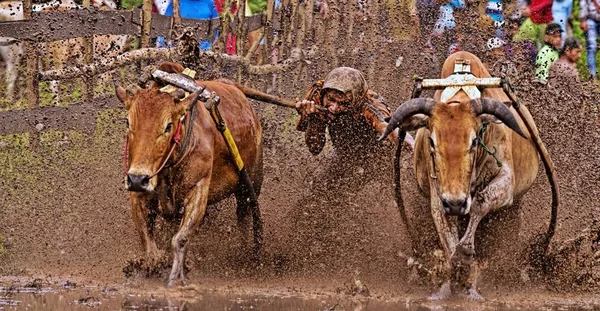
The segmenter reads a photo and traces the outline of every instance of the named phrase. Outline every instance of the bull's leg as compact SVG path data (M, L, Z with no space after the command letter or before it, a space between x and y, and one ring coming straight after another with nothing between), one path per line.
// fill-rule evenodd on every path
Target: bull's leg
M190 235L196 228L205 214L208 197L210 181L210 177L203 177L200 181L185 199L184 203L185 209L185 214L181 222L179 230L172 240L173 258L173 266L169 277L168 286L171 287L179 283L183 284L185 280L184 271L185 256L190 236Z
M158 175L159 180L158 184L163 186L158 187L156 190L158 194L160 206L159 207L161 214L165 219L173 219L177 213L175 201L173 195L172 189L169 185L171 184L163 175Z
M158 202L155 197L137 193L131 193L132 214L135 228L140 236L142 247L148 261L148 264L152 265L159 262L162 255L158 249L154 237L154 232L155 222L157 214Z
M248 231L248 213L250 212L252 217L254 246L253 251L255 255L259 254L262 247L262 234L263 226L262 219L258 202L254 203L249 200L249 193L245 186L240 185L235 193L237 204L237 212L238 226L245 240L246 240L246 235Z
M452 271L452 267L450 259L451 254L455 251L458 240L457 226L454 220L449 220L444 213L438 196L434 186L431 184L431 210L433 218L444 254L444 266L438 269L443 271L441 277L445 280L438 292L428 297L428 300L441 300L450 298L451 294L451 284L450 276Z
M506 162L495 178L491 181L487 187L477 194L472 203L469 223L464 235L461 239L452 255L452 261L458 264L471 265L474 261L475 250L474 243L476 229L483 218L490 212L512 204L513 198L512 173ZM474 297L479 296L475 287L476 283L471 276L471 287L470 292ZM478 274L478 269L471 269L471 275Z

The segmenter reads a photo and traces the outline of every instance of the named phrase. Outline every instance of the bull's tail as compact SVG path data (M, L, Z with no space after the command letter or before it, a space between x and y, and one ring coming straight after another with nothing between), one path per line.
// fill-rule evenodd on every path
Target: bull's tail
M409 236L411 237L411 243L412 241L412 231L410 228L403 202L402 194L401 189L401 152L403 147L403 143L406 135L405 131L400 130L398 137L398 142L396 151L395 156L393 168L394 172L394 190L395 198L400 215L404 223Z
M268 103L288 108L295 108L295 102L291 100L285 99L265 93L255 89L248 87L236 82L226 79L219 79L220 82L230 84L235 86L239 89L249 98Z

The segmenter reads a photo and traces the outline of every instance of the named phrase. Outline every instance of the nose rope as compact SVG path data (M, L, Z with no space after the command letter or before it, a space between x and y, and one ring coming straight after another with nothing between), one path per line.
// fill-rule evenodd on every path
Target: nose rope
M483 150L490 155L495 159L498 166L498 167L502 167L502 162L496 157L497 150L495 146L493 146L494 151L492 151L484 144L483 139L483 135L487 129L488 123L484 122L481 129L480 128L479 134L477 139L478 141L478 145L482 147Z
M180 142L181 136L181 124L183 121L181 119L177 126L176 132L172 139L171 147L167 156L161 165L158 170L148 177L148 180L156 176L164 167L170 158L176 146ZM124 157L124 167L125 175L127 175L129 170L128 165L128 136L127 136L125 144L124 154L123 159Z

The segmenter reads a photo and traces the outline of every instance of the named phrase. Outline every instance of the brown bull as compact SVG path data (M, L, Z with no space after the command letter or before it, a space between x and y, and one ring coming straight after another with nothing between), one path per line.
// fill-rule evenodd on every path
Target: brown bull
M134 223L141 239L148 262L156 263L162 255L157 247L154 236L155 217L160 213L167 219L183 214L178 231L172 239L173 264L168 283L169 287L184 281L184 259L191 235L204 216L207 204L216 203L232 194L236 195L238 224L245 230L247 213L252 212L255 250L259 249L261 243L262 225L258 205L250 203L239 181L237 169L223 138L206 108L196 100L199 91L182 99L184 91L180 90L170 94L162 93L158 85L152 84L147 88L139 90L132 96L123 88L116 85L116 94L128 111L128 142L126 168L126 188L131 191L130 198ZM221 97L219 109L236 143L257 195L260 190L262 181L262 130L259 119L244 94L232 84L216 81L195 81L199 85ZM163 63L158 69L169 72L180 72L184 69L179 64Z
M403 104L395 111L382 139L397 127L405 131L417 129L414 153L414 167L419 188L429 197L432 216L445 256L445 277L439 293L429 298L448 298L452 293L450 276L457 267L468 266L470 273L467 283L469 298L482 299L476 288L478 270L477 263L474 259L475 251L474 240L476 230L480 222L488 213L510 206L528 191L538 174L539 156L522 121L515 110L503 104L510 101L500 89L488 89L483 92L481 99L470 100L467 94L461 90L446 102L440 102L441 91L437 91L433 99L415 98ZM441 77L445 78L452 74L456 58L470 60L472 73L479 78L491 77L480 61L473 53L460 52L449 56L443 66ZM464 234L460 239L455 216L468 216L469 221Z

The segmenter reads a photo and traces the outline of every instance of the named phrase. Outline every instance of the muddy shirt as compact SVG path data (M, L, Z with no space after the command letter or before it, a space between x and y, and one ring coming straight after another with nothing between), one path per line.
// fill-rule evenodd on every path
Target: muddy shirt
M338 151L355 153L356 152L368 152L373 151L381 144L377 142L378 136L382 134L387 125L386 118L391 117L391 110L385 103L384 99L373 91L368 89L367 95L356 109L352 109L347 113L336 116L333 120L322 114L301 115L300 119L297 125L297 130L305 132L305 140L310 152L316 155L320 153L325 145L326 137L326 130L328 129L334 147ZM316 105L322 105L321 90L322 90L324 81L320 80L314 84L305 95L304 99L314 101Z
M575 65L570 63L569 61L563 58L558 58L560 59L553 63L549 71L549 82L560 80L572 82L579 82L579 73Z

